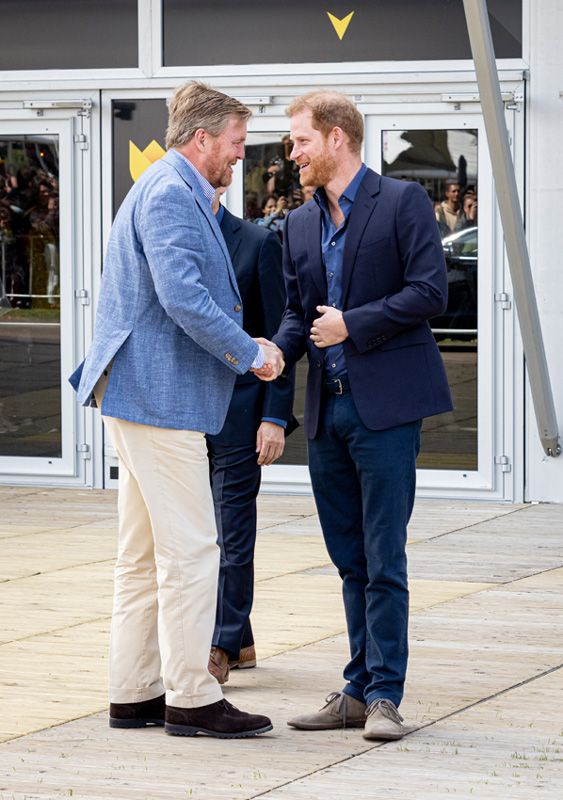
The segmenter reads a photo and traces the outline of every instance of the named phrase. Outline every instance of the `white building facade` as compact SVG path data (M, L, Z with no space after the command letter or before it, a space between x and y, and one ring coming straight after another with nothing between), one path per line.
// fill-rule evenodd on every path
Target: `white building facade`
M0 60L0 238L2 264L0 306L0 480L9 484L115 487L118 467L96 411L79 407L67 379L91 342L104 248L115 211L135 179L163 151L167 98L175 86L189 79L203 80L243 101L253 109L245 161L239 166L224 202L237 215L258 218L269 193L292 205L303 199L288 155L286 106L294 96L316 88L335 88L353 98L365 119L364 161L378 172L425 185L441 220L450 291L447 313L431 322L448 371L457 410L425 422L418 478L418 495L521 501L563 501L563 458L546 457L539 441L526 373L476 78L470 54L462 0L334 2L328 14L324 4L287 2L274 9L255 2L205 4L173 0L78 0L73 3L3 2L6 49ZM563 154L558 146L563 121L563 6L556 0L488 0L488 7L512 155L525 221L534 281L558 420L563 426L563 376L558 368L563 331L561 254L563 250ZM273 491L309 492L304 436L299 430L289 438L284 461L265 470L264 487ZM451 182L458 185L466 212L447 230L440 210ZM295 416L303 417L304 365L298 365Z

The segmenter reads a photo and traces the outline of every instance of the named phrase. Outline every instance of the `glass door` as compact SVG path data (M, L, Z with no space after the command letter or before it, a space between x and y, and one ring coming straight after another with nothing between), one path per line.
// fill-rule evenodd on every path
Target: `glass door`
M6 480L23 481L74 476L80 472L77 454L77 424L74 394L67 380L76 362L78 332L75 318L75 271L82 266L78 254L76 230L80 224L79 173L74 167L76 123L70 116L49 119L49 113L39 108L28 113L38 119L0 119L0 471Z
M430 323L445 363L455 403L455 411L424 420L418 482L420 493L453 492L469 496L503 491L494 457L502 451L502 396L494 377L502 367L502 327L496 321L495 286L502 285L502 250L495 236L496 222L492 176L482 118L478 113L444 113L444 105L418 107L409 114L395 105L359 107L365 115L366 133L363 158L370 167L386 176L422 183L432 201L448 270L449 301L446 311ZM251 119L244 164L237 172L227 196L227 205L235 213L269 227L282 236L283 217L290 208L306 200L311 187L301 187L289 156L288 119L281 115ZM308 484L306 441L301 428L289 437L283 459L264 473L264 481L297 490ZM295 416L303 421L306 365L304 360L297 367Z
M421 491L439 488L467 491L496 491L495 453L501 451L500 398L495 396L494 373L502 362L502 344L495 335L495 287L503 265L498 263L494 237L495 215L492 174L481 114L444 113L443 108L410 114L385 113L386 108L363 108L366 118L366 161L382 174L401 180L416 181L425 188L432 202L446 262L448 281L448 303L446 312L429 321L445 364L455 407L451 412L426 419L423 426L418 485Z
M282 239L284 219L287 212L311 198L313 187L301 187L297 169L289 157L291 150L288 121L286 115L261 117L255 114L250 121L245 150L245 161L237 166L231 186L226 193L225 204L232 213L271 230ZM307 464L307 448L303 424L307 361L305 356L296 366L296 380L294 414L301 425L287 438L284 454L276 463L263 471L263 483L279 487L286 491L310 491L310 480Z

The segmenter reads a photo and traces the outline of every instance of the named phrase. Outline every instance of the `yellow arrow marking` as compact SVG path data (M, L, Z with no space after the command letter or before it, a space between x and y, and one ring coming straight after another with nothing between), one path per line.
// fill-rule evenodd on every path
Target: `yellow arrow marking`
M329 12L327 14L340 40L342 40L346 32L350 22L355 12L353 10L345 17L341 19L338 18Z

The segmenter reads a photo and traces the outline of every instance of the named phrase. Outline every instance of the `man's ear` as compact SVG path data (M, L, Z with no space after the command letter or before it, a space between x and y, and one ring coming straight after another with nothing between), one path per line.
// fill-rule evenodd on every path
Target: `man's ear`
M334 148L335 149L339 149L346 140L346 136L341 128L335 125L329 134L329 140Z
M198 128L195 132L193 138L194 141L198 150L202 152L205 150L207 139L207 132L202 128Z

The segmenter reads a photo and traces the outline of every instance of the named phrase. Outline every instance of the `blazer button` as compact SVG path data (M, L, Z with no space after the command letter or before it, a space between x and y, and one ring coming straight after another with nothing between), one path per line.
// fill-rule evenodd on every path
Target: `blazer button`
M241 311L242 307L241 305L237 303L234 307L234 311L237 312L237 313Z

